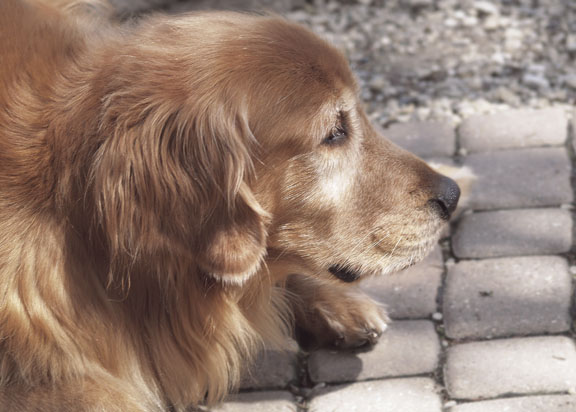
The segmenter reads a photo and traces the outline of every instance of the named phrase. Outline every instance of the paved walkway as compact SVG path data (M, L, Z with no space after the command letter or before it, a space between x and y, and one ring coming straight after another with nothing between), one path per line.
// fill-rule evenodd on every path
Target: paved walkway
M469 166L478 177L470 196L469 208L451 228L450 234L425 261L393 277L374 280L363 286L373 295L387 304L394 322L372 352L346 353L329 351L274 353L265 354L243 386L242 392L214 411L255 412L335 412L576 412L576 348L572 328L574 267L571 176L574 156L570 123L563 109L544 109L537 111L520 110L468 118L455 128L441 123L413 123L391 126L386 132L389 138L427 159Z

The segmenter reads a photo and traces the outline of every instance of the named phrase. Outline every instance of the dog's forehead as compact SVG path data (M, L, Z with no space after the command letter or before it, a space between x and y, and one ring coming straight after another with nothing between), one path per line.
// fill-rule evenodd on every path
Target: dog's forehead
M272 59L277 59L282 66L289 68L300 76L311 77L324 84L331 84L335 78L350 86L354 84L353 76L349 68L345 57L340 51L311 31L299 25L280 18L271 18L262 20L260 33L272 47L271 54Z

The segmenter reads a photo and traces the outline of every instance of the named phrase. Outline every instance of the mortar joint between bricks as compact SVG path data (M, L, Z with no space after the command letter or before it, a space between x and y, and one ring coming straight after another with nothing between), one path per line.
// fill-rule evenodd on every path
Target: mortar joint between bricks
M456 165L461 166L463 162L465 155L462 151L461 144L461 131L460 131L463 120L461 120L456 124L454 126L455 146L453 155L453 159Z
M447 347L444 342L449 342L445 334L445 319L443 316L440 321L435 321L435 329L440 341L440 350L438 360L438 365L433 374L433 378L438 386L440 395L443 403L445 403L450 399L446 388L444 376L444 371L447 355ZM444 294L444 290L446 286L448 268L446 262L450 260L454 261L455 257L453 254L451 242L451 236L453 228L453 223L450 223L450 231L448 237L441 241L441 247L443 264L443 268L440 285L437 292L436 305L436 311L443 314Z
M574 199L576 199L576 151L575 153L573 142L575 138L574 134L576 131L574 127L575 118L573 117L568 123L567 139L566 140L565 145L571 164L570 182ZM574 224L576 221L576 210L572 208L571 213L573 225L572 226L572 246L570 251L565 255L571 268L576 265L576 246L574 241L576 238L576 225ZM570 313L572 319L571 326L572 339L576 339L576 326L574 323L574 318L576 315L576 302L575 298L576 292L576 277L571 270L572 278L572 283ZM572 203L574 206L574 201Z
M297 380L294 384L289 386L290 392L297 398L301 399L301 401L296 403L296 412L308 412L308 404L310 400L313 385L309 375L308 364L309 353L299 349L297 357Z

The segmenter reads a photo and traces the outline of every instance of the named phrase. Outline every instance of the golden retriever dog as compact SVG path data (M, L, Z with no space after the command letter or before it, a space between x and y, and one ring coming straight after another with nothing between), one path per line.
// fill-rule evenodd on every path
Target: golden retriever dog
M0 0L0 411L182 411L188 406L218 402L237 383L243 367L262 342L281 344L294 324L318 344L352 347L375 342L386 326L386 316L381 307L359 292L354 282L367 276L385 275L419 261L437 241L439 231L455 207L460 193L456 184L380 136L371 127L357 97L357 85L342 54L307 30L274 16L211 12L177 16L151 16L118 28L79 9L50 1Z

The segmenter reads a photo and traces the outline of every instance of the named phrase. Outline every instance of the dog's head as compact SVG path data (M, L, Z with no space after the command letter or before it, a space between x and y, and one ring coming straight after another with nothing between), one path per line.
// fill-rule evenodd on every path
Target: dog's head
M278 18L225 13L209 13L157 22L134 37L119 55L109 55L101 74L104 106L101 129L108 137L100 147L92 175L104 226L114 250L127 251L131 255L169 250L191 256L203 271L225 281L240 282L256 272L267 254L269 266L279 265L286 272L300 271L352 281L364 275L398 270L420 260L437 240L441 228L457 205L459 191L455 182L434 172L425 163L378 135L370 125L358 99L357 87L343 55L307 30Z

